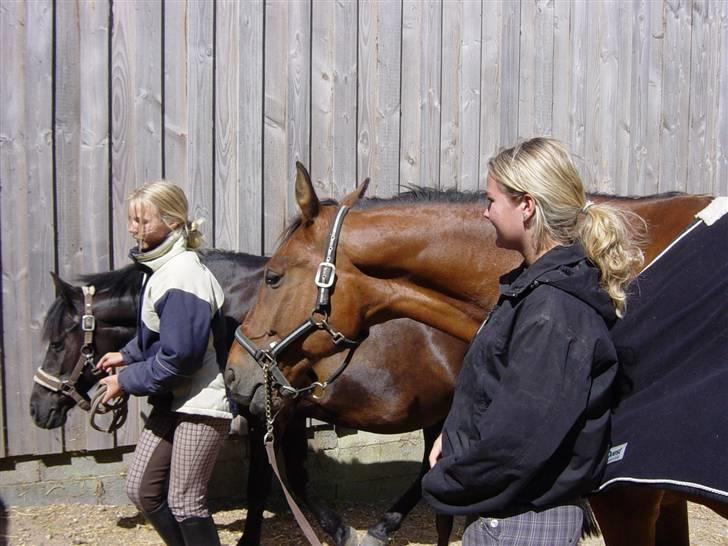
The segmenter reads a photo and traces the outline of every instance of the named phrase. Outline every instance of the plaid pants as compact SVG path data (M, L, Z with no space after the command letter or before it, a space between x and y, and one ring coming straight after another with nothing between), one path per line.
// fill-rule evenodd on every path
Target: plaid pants
M192 517L207 517L209 513L207 507L207 494L208 484L221 446L229 430L230 423L228 419L170 412L153 408L138 441L126 479L126 492L130 499L142 513L151 513L166 501L177 522Z
M466 527L462 539L462 546L556 546L577 545L582 531L583 511L580 506L568 504L537 512L528 512L511 517L501 519L482 517L475 520Z

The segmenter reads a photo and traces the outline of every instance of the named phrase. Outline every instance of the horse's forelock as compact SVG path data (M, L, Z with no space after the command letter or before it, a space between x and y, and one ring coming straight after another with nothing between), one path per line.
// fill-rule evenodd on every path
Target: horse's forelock
M63 325L65 316L73 311L73 307L72 302L63 297L59 297L54 300L45 318L42 330L42 340L49 340L59 338L63 333L64 329Z
M280 243L286 242L293 234L304 223L304 219L300 213L290 219L288 223L280 237ZM339 205L338 201L332 198L328 198L320 200L320 206L337 206Z

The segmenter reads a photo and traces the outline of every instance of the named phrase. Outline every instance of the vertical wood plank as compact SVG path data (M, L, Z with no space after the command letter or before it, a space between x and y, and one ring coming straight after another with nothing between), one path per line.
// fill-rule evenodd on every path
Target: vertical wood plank
M311 177L319 195L340 197L353 190L359 182L356 178L356 118L354 114L356 107L357 77L356 2L312 2L312 25L311 128Z
M590 191L594 191L592 180L586 160L586 140L585 136L587 115L594 115L588 109L587 96L588 54L586 44L590 36L589 19L586 3L577 2L572 4L570 23L570 49L571 53L570 78L569 134L568 142L572 155L576 161L585 185Z
M504 147L512 146L518 138L519 116L518 112L519 100L520 33L521 3L504 0L503 9L503 17L501 21L503 28L501 34L502 39L500 44L501 50L500 59L501 75L499 97L501 102L498 147Z
M189 122L188 73L190 69L188 55L188 34L189 18L187 1L164 1L164 99L164 177L186 189L189 187L188 172Z
M400 79L402 5L398 0L362 1L359 5L359 43L358 142L358 178L371 177L369 194L384 197L398 194L399 185Z
M618 76L617 55L617 18L619 6L614 2L599 2L590 5L588 53L587 82L587 112L585 137L585 154L588 170L593 180L592 189L608 194L614 191L614 164L611 159L616 154L615 137L616 133L614 115L616 106L615 97L615 84Z
M660 135L662 118L663 74L662 68L663 62L664 34L663 29L664 13L662 5L646 2L645 7L647 11L646 18L649 22L646 38L650 47L641 57L641 66L639 70L648 74L642 77L648 81L647 91L641 90L646 100L638 105L646 123L640 136L644 135L643 151L634 156L640 161L635 168L630 168L631 172L636 173L638 192L647 195L659 192L661 176L659 163L660 145ZM648 58L644 59L645 54Z
M235 249L257 254L262 252L261 210L262 198L262 101L263 53L263 1L240 3L233 0L218 3L216 35L216 96L215 165L216 211L215 232L216 247Z
M715 181L714 191L715 195L728 196L728 3L717 0L719 12L719 18L717 47L720 55L720 67L717 76L718 102L715 114L714 122L716 126L715 133Z
M660 138L661 147L660 164L660 192L686 189L688 157L688 134L690 91L690 48L686 45L691 43L691 28L690 24L691 8L690 0L666 0L665 5L665 44L663 60L663 113L662 132Z
M570 148L572 147L571 138L571 128L573 121L570 111L573 107L572 84L574 76L574 53L572 44L571 8L573 4L569 2L556 2L554 6L553 45L553 66L552 127L552 135L563 142Z
M520 45L518 119L518 138L529 138L535 136L552 135L552 121L554 50L554 7L552 2L545 0L521 2L520 37Z
M108 270L110 263L110 250L108 209L98 205L109 201L109 175L108 48L110 7L108 2L103 1L95 3L56 3L57 39L56 87L56 144L57 158L56 193L58 197L59 241L58 253L61 276L72 280L80 274ZM114 436L99 432L89 426L87 415L79 411L69 412L65 429L65 450L108 449L114 446Z
M239 59L239 101L234 111L238 112L241 131L237 136L237 149L241 160L240 164L242 171L239 176L239 186L236 198L240 212L238 230L239 245L233 248L262 255L263 249L263 119L264 45L263 41L265 4L261 1L246 2L241 8L241 37L242 51L248 52Z
M693 4L690 87L691 91L689 112L688 167L687 175L692 190L701 193L713 193L717 186L715 182L715 125L712 117L717 113L716 100L720 95L716 85L719 72L718 30L720 26L720 18L717 5L708 0L695 0Z
M401 103L400 187L411 185L439 187L441 64L442 35L441 26L441 4L434 1L404 0L403 7Z
M190 205L190 219L195 220L202 220L206 221L202 230L206 237L206 245L214 246L213 191L213 67L213 2L188 2L188 77L187 86L189 130L187 176L187 194Z
M310 2L287 3L279 1L266 3L265 76L264 179L264 250L267 254L274 249L289 217L298 212L294 196L295 161L299 160L306 164L310 163L309 133L310 129Z
M444 188L457 188L463 190L477 190L479 183L480 79L481 49L481 2L468 1L461 3L444 2L442 20L442 100L440 158L440 186Z
M613 192L620 195L631 195L636 189L630 167L631 161L639 151L634 146L635 127L641 123L642 111L635 112L636 104L643 94L639 87L639 77L634 68L639 50L634 45L634 31L639 29L640 22L644 17L639 17L637 12L638 4L619 3L616 7L615 20L615 40L616 78L605 83L613 88L614 106L613 116L615 120L614 147L614 155L606 159L614 164L614 172Z
M501 137L502 106L501 95L503 88L502 80L503 76L500 62L503 49L504 31L504 7L502 2L486 2L482 4L481 37L480 122L480 158L479 177L481 181L479 187L484 188L488 170L488 162L503 144Z
M52 128L52 47L53 9L51 1L28 3L4 3L0 11L0 94L2 109L0 119L0 186L2 190L0 209L2 248L2 307L4 384L2 390L5 408L2 418L4 442L0 446L0 455L7 456L56 452L62 449L60 428L51 431L38 429L32 422L28 408L34 370L41 365L45 346L39 342L44 315L54 298L53 287L47 272L54 270L53 179Z

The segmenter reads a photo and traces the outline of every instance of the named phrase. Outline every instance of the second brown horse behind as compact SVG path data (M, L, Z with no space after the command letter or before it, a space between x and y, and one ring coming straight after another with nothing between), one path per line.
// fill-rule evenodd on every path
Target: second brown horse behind
M351 366L317 400L305 395L303 404L327 416L326 421L348 421L357 428L393 432L422 428L422 417L444 419L447 409L441 402L452 394L453 382L461 363L463 343L470 339L498 296L498 277L520 263L519 254L496 248L493 228L482 217L485 202L476 195L425 192L387 200L359 200L356 192L343 201L354 206L343 223L336 255L336 281L324 319L327 327L316 329L290 343L276 358L288 381L299 389L316 381L324 383L338 367L336 354L343 353L346 343L332 343L332 330L341 338L356 340L372 326L401 316L418 320L461 340L399 337L387 327L386 336L377 338L383 362L369 370ZM319 292L314 282L338 207L320 203L305 170L300 165L295 188L301 217L269 261L257 301L241 328L258 347L269 347L297 329L313 308ZM608 546L652 545L666 523L686 522L686 496L640 486L622 486L593 497L592 503ZM649 228L649 242L645 254L648 263L692 221L694 214L711 202L708 196L672 195L633 199L600 197L643 216ZM257 413L262 412L262 374L257 363L237 344L231 351L225 378L234 397ZM448 380L432 377L430 361L442 361ZM687 546L687 531L674 534L673 546ZM661 514L680 515L663 524ZM728 512L724 504L713 507Z

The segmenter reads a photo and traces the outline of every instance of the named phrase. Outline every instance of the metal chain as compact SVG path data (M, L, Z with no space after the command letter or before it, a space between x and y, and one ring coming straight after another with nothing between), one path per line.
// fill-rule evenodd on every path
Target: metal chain
M271 365L271 361L267 361L263 364L265 399L266 433L264 437L264 444L271 443L274 441L274 418L272 412L272 373L270 369Z

